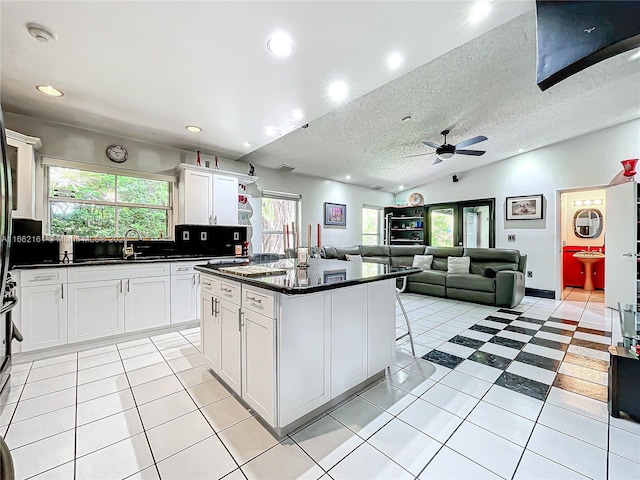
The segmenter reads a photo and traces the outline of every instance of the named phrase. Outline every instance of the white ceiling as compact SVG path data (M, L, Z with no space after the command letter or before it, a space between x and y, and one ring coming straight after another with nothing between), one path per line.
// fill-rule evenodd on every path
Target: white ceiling
M265 134L265 127L274 126L281 135L325 115L338 106L326 96L327 85L336 80L346 81L352 89L346 103L383 85L533 8L533 1L495 1L491 15L476 26L467 21L473 1L377 2L292 2L78 1L5 1L0 2L1 24L1 99L4 110L151 142L193 150L197 148L235 159L276 139ZM275 57L266 50L267 39L278 30L286 30L295 40L294 54L288 58ZM26 23L35 22L52 30L58 36L57 42L43 45L28 35ZM66 92L60 99L46 97L35 90L36 84L50 84ZM399 69L390 71L385 62L391 52L401 52L407 60ZM201 135L188 133L184 126L194 124L203 128ZM302 109L306 116L297 122L291 118L293 109ZM243 146L245 141L252 142L250 149Z
M518 154L518 149L530 150L636 118L640 115L640 61L628 61L633 52L613 57L571 77L542 93L535 84L536 47L534 1L495 1L491 15L476 27L466 20L473 1L381 2L38 2L0 1L1 24L0 96L4 110L173 147L215 153L261 166L295 165L297 172L348 182L369 187L380 185L393 193L401 184L408 188ZM433 150L421 144L424 139L440 143L439 131L451 127L450 144L484 134L490 139L473 147L488 151L483 157L458 156L432 167L433 155L406 159L401 157ZM295 53L289 58L276 58L265 49L268 37L278 30L287 30L295 40ZM41 44L28 35L26 22L37 22L53 30L59 38L54 44ZM349 83L352 95L340 106L326 96L326 86L337 79ZM66 93L58 100L36 92L35 84L52 84ZM388 70L385 59L391 52L401 52L407 60L397 71ZM191 134L183 128L190 123L203 127L202 134ZM290 115L296 107L306 112L303 119L295 122ZM275 126L283 136L267 137L265 126ZM400 122L408 114L412 121Z

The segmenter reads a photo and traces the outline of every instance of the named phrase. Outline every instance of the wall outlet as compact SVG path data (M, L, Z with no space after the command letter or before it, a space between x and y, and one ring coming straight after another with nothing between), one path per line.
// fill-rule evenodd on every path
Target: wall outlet
M508 237L508 242L515 242L516 240L516 235L514 234L509 234Z
M527 276L528 278L532 278L533 276L533 272L531 271L527 271Z

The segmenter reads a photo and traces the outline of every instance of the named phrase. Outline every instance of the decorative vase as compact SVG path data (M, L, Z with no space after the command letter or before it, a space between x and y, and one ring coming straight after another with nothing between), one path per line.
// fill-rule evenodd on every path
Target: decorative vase
M622 166L623 164L624 171L623 175L626 177L631 177L635 175L636 173L635 168L638 161L638 159L629 159L621 161Z

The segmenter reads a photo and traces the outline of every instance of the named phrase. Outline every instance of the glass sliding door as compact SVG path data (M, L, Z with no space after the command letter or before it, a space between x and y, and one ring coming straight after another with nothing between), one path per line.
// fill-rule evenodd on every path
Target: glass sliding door
M495 248L495 199L472 200L450 204L429 205L428 225L429 235L429 245L442 247L461 246L471 248Z

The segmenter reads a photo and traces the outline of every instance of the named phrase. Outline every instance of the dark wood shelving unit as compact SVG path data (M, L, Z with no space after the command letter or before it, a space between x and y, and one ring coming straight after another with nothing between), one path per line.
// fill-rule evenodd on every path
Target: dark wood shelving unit
M390 245L407 245L411 244L424 245L427 237L426 206L392 206L384 208L385 228L385 244Z

